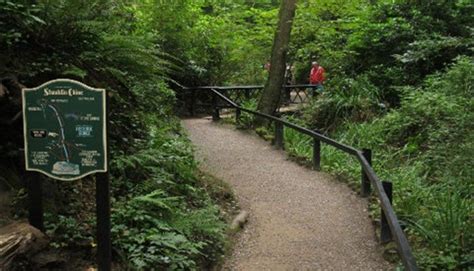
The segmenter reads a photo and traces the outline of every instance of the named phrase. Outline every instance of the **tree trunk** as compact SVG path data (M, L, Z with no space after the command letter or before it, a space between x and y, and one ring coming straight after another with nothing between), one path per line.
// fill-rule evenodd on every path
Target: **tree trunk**
M16 222L2 228L0 228L0 270L9 270L10 265L17 256L22 255L31 256L47 246L48 242L46 236L37 229L26 223L20 223Z
M263 113L273 115L278 107L280 102L281 90L284 83L284 78L286 66L286 57L289 46L291 27L295 13L297 0L282 0L280 6L278 27L275 33L272 50L270 70L269 76L266 83L260 100L258 105L257 110ZM265 121L257 118L257 124L261 124Z

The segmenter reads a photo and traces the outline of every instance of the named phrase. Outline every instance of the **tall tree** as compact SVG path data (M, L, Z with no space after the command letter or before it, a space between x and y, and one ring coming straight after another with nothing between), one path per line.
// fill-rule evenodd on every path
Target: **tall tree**
M270 72L257 108L260 112L268 114L274 114L280 102L281 89L284 82L284 78L286 65L286 57L289 46L290 36L291 29L295 13L297 0L282 0L280 5L279 16L279 20L276 32L275 32L270 65ZM257 120L257 122L263 122L258 120Z

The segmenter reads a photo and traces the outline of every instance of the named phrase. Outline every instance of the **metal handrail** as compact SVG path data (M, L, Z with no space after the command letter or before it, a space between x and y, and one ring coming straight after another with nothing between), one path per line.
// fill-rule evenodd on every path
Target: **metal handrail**
M242 101L242 96L238 96L242 92L246 100L252 98L250 97L255 97L255 92L259 92L264 89L264 85L251 85L229 86L207 86L185 87L181 85L177 84L185 93L190 91L190 101L188 104L188 108L190 115L195 115L195 105L204 106L209 106L210 104L205 102L197 103L197 94L206 93L212 89L221 91L229 95L238 94L234 98ZM316 89L320 86L312 84L295 84L293 85L282 85L282 90L286 90L283 98L281 102L283 104L296 103L294 104L300 103L307 102L308 98L307 89ZM292 96L288 93L295 91L295 96ZM306 95L300 96L302 91ZM220 107L224 108L225 106L221 104Z
M262 85L245 85L243 86L208 86L188 87L183 87L184 90L213 90L211 89L218 90L236 90L257 89L262 89L265 87ZM297 84L293 85L283 85L282 87L286 89L290 88L316 88L319 86L312 84Z
M358 160L359 160L363 170L373 186L375 187L375 191L378 197L386 219L389 225L391 233L395 240L394 240L397 245L402 261L404 265L407 270L418 270L415 259L412 253L411 248L405 235L401 227L390 200L386 193L381 181L380 180L373 169L370 164L360 151L359 151L357 155Z
M355 156L359 151L356 149L338 142L323 135L308 129L289 122L285 120L269 115L256 111L251 110L241 107L235 103L225 96L214 89L211 89L211 91L230 104L235 108L239 109L242 111L257 115L271 120L282 124L300 132L313 137L330 145L343 150Z
M217 90L232 89L256 88L253 86L230 87L209 87L189 88L190 89L196 89L209 90L217 96L226 102L237 110L237 118L241 111L262 117L272 121L281 128L275 129L278 137L283 138L283 126L286 126L304 134L310 136L314 139L313 160L316 159L316 168L320 168L320 153L314 154L315 151L320 152L320 143L321 141L336 148L354 156L359 160L362 171L362 195L367 196L370 192L370 184L373 186L380 203L382 211L382 236L384 231L383 222L387 223L389 230L388 234L393 237L398 249L403 264L406 269L412 271L418 270L418 268L410 246L391 204L391 183L385 182L381 182L371 165L371 155L363 151L336 141L319 133L292 123L274 116L244 108L237 104L221 93ZM291 85L290 87L305 87L313 85ZM385 185L388 185L390 193L387 196ZM218 108L215 103L215 110L218 120ZM364 179L370 181L364 184Z

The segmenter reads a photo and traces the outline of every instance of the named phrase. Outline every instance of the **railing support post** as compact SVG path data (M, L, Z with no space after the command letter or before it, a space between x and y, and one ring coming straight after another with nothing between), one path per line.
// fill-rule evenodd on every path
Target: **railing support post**
M363 168L361 168L361 195L362 197L366 197L370 195L371 190L370 181L369 179L365 173ZM372 165L372 153L370 149L363 149L362 152L363 155L370 165Z
M382 243L386 243L392 240L392 234L387 220L384 212L382 208L381 209L381 233L380 239ZM387 181L383 181L382 184L384 190L391 204L392 204L392 198L393 192L392 187L392 183Z
M275 122L275 140L274 138L276 148L279 149L283 149L284 147L284 129L283 124L279 122Z
M39 173L35 172L27 172L26 175L27 179L26 181L29 205L29 214L28 218L30 225L35 227L41 231L44 231L43 205L42 192L42 181Z
M248 100L250 99L251 95L251 89L245 89L244 91L245 95L245 99Z
M220 120L219 110L218 103L218 98L216 94L215 93L212 97L213 111L212 115L212 119L213 121L217 121Z
M240 108L236 108L235 119L236 117L236 124L238 125L240 124L241 110Z
M189 109L191 116L195 116L195 110L196 98L196 94L194 90L191 90L191 100L190 104Z
M321 159L321 143L319 139L313 138L313 153L312 155L313 169L317 171L320 171L321 169L320 163Z
M284 103L286 104L290 104L291 102L291 94L292 88L288 86L284 87L283 86L284 97L283 95L284 99Z

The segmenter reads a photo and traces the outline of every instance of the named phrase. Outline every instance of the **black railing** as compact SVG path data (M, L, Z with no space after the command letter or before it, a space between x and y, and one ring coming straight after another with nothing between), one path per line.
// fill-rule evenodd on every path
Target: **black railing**
M288 127L313 138L313 156L312 163L315 170L320 170L321 155L321 142L325 143L356 157L359 161L361 166L361 195L365 197L369 196L371 191L371 187L373 187L381 205L381 242L387 242L392 240L396 243L400 257L404 265L407 270L418 270L416 262L407 239L401 227L392 205L392 182L381 181L375 173L371 165L371 151L367 149L359 150L351 146L345 145L319 133L297 125L276 117L259 112L247 109L242 107L218 91L226 88L220 87L202 87L195 90L206 90L210 91L214 94L213 113L213 120L219 120L219 107L215 100L220 99L236 110L236 121L238 122L242 111L264 118L273 122L275 126L275 134L274 143L277 148L283 148L284 142L284 126ZM306 89L308 85L300 85ZM229 89L236 89L234 86ZM249 87L254 88L255 86Z
M195 114L196 107L206 107L210 106L215 107L215 102L219 108L231 108L227 103L220 103L216 100L209 99L208 94L211 89L217 90L225 96L228 97L236 103L240 104L243 102L252 98L258 99L260 96L260 92L263 90L264 86L260 85L250 85L246 86L206 86L182 88L186 95L186 103L188 107L188 110L191 115ZM299 84L297 85L285 85L282 87L281 104L296 104L309 102L311 93L307 91L316 91L317 85Z

